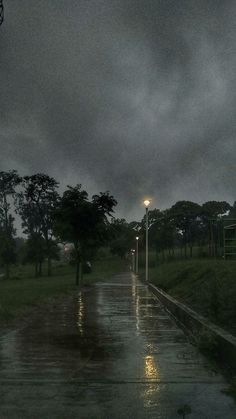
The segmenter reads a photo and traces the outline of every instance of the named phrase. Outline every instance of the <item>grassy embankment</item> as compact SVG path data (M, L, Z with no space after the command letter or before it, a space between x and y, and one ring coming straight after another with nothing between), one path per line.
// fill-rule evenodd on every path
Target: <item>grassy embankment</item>
M21 266L15 267L12 273L13 279L7 280L0 280L0 321L7 321L18 317L26 311L26 309L34 307L58 296L69 294L79 289L75 285L75 267L68 265L58 263L54 268L52 277L43 276L40 278L34 278L33 274L34 270L32 266ZM123 262L120 258L111 257L93 262L92 273L83 275L83 285L89 285L99 280L108 279L111 275L126 269Z
M162 263L155 267L151 267L149 271L149 280L178 300L184 303L213 322L236 335L236 261L229 261L209 259L199 259L172 261L168 263Z

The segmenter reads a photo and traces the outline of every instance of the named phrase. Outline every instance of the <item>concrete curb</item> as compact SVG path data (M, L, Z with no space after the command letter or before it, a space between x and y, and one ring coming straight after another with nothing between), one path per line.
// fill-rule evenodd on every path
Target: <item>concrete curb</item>
M236 372L236 338L197 313L185 305L179 302L159 288L150 283L147 284L149 288L158 298L164 306L191 335L195 342L199 343L200 338L204 339L204 335L207 339L211 339L217 349L218 354L222 362Z

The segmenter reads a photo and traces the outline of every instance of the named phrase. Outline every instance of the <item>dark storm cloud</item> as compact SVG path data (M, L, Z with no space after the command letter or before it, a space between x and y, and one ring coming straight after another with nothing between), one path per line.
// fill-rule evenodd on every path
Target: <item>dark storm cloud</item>
M21 173L44 171L56 177L63 185L80 183L92 193L109 189L119 200L119 214L133 218L141 216L140 202L144 195L153 196L154 205L164 208L181 199L189 199L199 202L212 199L235 201L236 197L234 185L236 180L235 145L235 15L236 8L233 1L192 1L148 0L104 1L47 0L39 2L8 0L5 4L5 21L0 30L0 68L1 84L0 107L1 111L0 122L1 161L3 169L18 168Z

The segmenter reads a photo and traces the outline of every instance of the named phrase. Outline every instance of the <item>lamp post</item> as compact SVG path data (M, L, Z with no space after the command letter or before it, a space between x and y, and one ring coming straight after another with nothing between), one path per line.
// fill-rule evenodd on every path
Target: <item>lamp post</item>
M146 208L146 270L145 277L146 283L148 280L148 208L150 204L150 201L145 199L144 204Z
M138 274L138 242L139 238L137 235L136 240L136 274Z

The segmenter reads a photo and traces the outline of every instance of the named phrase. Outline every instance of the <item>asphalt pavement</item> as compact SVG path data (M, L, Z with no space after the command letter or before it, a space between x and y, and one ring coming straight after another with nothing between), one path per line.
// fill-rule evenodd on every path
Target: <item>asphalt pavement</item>
M182 331L144 284L138 281L134 275L128 272L116 275L109 280L84 289L75 295L61 299L33 314L27 323L0 336L0 419L11 418L23 419L32 418L51 419L55 418L126 419L164 418L168 419L181 418L180 411L186 404L192 412L185 418L236 419L236 405L232 398L221 392L227 385L222 375L216 372L211 365L188 340Z

